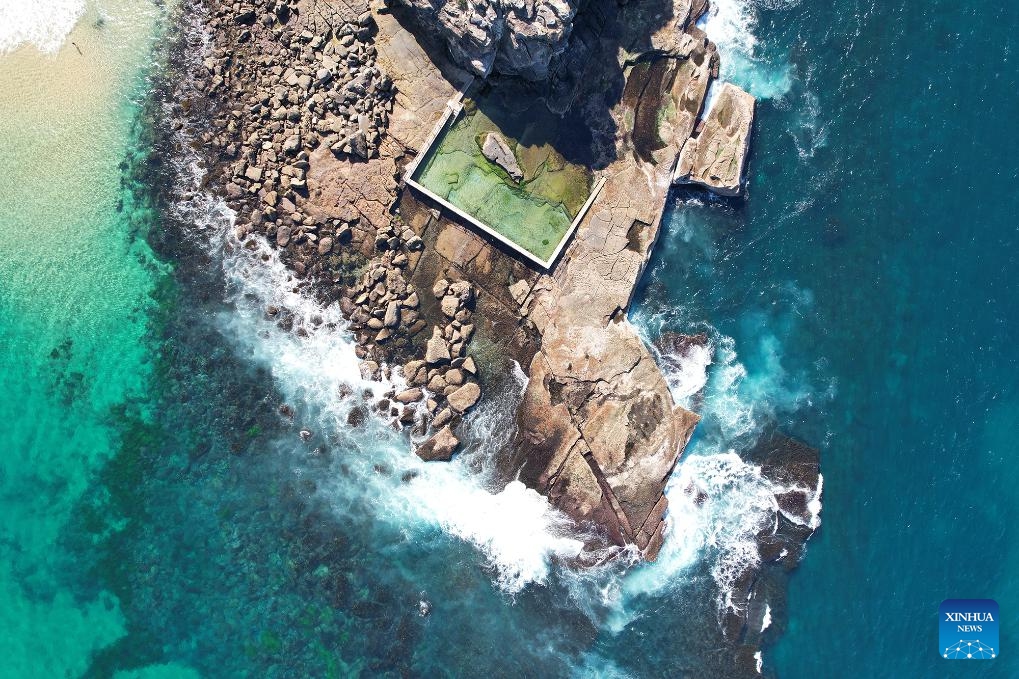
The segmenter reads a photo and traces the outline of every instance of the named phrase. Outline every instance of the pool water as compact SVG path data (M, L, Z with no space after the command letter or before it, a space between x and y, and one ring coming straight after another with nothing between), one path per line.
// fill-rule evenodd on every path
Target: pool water
M462 111L438 137L414 176L416 182L543 261L547 261L552 257L591 193L593 176L588 168L568 161L553 145L556 140L547 138L549 127L557 124L542 103L538 103L527 109L508 113L514 120L509 125L499 124L492 120L508 114L494 111L495 105L482 96L477 99L464 98ZM489 132L498 132L513 151L523 176L518 183L504 169L482 155L482 143ZM507 132L508 126L516 135Z

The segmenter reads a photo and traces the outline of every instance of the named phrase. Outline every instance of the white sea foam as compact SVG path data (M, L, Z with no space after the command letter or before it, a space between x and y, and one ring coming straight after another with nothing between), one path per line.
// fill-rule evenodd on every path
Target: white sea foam
M434 521L450 534L470 542L481 548L487 560L497 573L497 582L506 591L514 593L531 583L543 583L547 579L551 557L568 558L578 556L584 544L573 535L569 519L551 508L547 500L518 481L511 482L502 491L493 494L465 478L464 471L456 464L435 466L409 484L409 490L418 504L413 519Z
M721 58L721 79L739 85L759 99L781 98L792 88L793 76L791 64L785 58L778 63L763 56L755 33L757 22L757 4L751 0L715 0L710 4L709 11L699 24L718 48ZM790 7L796 3L779 1L766 4L770 9ZM712 95L709 91L709 104Z
M33 44L43 52L57 52L68 35L85 12L85 0L0 0L0 54L11 51L24 44Z
M671 355L664 357L669 369L665 372L670 391L675 401L679 404L690 407L694 397L702 391L708 382L708 370L713 361L713 349L710 344L704 345L690 345L682 356Z
M355 445L363 464L350 466L356 477L329 486L337 512L373 510L381 520L392 520L414 532L429 524L479 547L495 573L497 583L508 592L517 592L530 583L545 581L555 560L578 556L584 544L573 532L569 519L553 508L543 496L515 481L494 492L485 487L486 476L462 461L467 452L449 464L425 464L409 451L406 438L379 421L369 423L366 435L354 434L346 423L347 413L361 403L359 395L365 389L377 395L400 384L366 381L360 374L353 343L336 304L322 307L279 259L276 250L259 238L253 250L229 239L224 265L234 310L221 319L222 327L244 355L269 369L280 391L293 407L319 413L318 420L324 431L342 434L342 445ZM471 421L485 443L498 450L512 431L495 430L482 409ZM293 314L294 330L282 330L264 311L270 304ZM414 471L413 478L404 484L397 474L381 477L374 467L381 462L401 471Z
M363 408L385 391L404 386L398 370L385 382L366 380L361 373L348 327L337 304L321 305L306 282L298 280L263 237L250 237L238 242L233 230L234 214L221 199L196 190L175 206L177 218L194 226L193 237L209 249L214 260L221 260L231 309L217 319L219 327L236 353L269 371L278 390L303 424L344 452L344 476L318 480L323 493L341 517L371 512L379 521L390 522L413 537L439 530L478 547L492 570L497 584L511 594L532 583L545 582L557 560L575 557L584 546L568 518L550 505L547 499L516 481L495 488L484 460L503 447L513 432L497 414L513 411L526 385L526 377L518 367L515 373L517 387L485 400L468 421L476 444L446 464L425 463L409 450L407 439L384 417L369 417L360 429L348 425L348 416L354 408ZM204 171L194 156L182 160L178 170L197 188ZM291 328L282 328L277 320L286 314L292 321ZM300 450L291 438L289 450ZM303 473L296 458L295 473ZM393 473L379 473L385 467Z
M741 574L759 564L760 560L756 537L761 530L773 528L776 520L777 505L774 486L762 476L758 467L745 463L734 451L708 455L688 454L679 464L667 488L669 503L666 540L656 562L634 569L622 583L618 608L609 617L610 628L617 631L631 621L633 612L627 604L638 597L656 594L674 587L697 565L706 563L717 588L719 611L729 608L742 610L745 603L733 599L733 586Z
M765 611L763 616L761 625L760 632L764 632L772 623L771 611L771 607L766 602L765 607Z

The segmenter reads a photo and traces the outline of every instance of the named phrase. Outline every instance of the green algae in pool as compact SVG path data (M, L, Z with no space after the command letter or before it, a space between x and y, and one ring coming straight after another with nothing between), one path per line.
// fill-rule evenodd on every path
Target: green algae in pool
M500 110L497 116L516 118L512 127L522 131L515 137L506 133L506 125L497 125L490 116L497 114L488 110L490 102L464 98L462 112L440 135L421 164L414 178L423 187L457 207L538 258L549 261L590 195L594 178L588 168L570 162L548 142L548 126L557 124L556 118L539 102L525 110L510 112ZM487 159L482 152L482 143L489 132L499 132L512 150L523 175L518 183L503 168Z

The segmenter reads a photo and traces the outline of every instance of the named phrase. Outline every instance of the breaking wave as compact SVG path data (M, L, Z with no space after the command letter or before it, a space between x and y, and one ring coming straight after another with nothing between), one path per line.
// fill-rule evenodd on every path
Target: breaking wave
M761 564L758 534L776 527L779 513L794 522L816 529L820 522L822 488L783 487L765 476L760 467L743 458L778 419L811 404L816 396L807 376L787 371L778 332L786 332L813 303L812 294L789 283L774 291L789 313L775 317L752 310L743 312L740 322L757 330L751 343L738 349L736 340L698 319L699 313L673 304L657 310L639 310L634 322L647 343L678 329L705 336L706 342L680 343L680 348L658 353L658 359L676 402L699 413L703 417L684 457L680 460L666 490L669 499L666 540L657 562L635 569L622 583L620 611L611 618L612 629L622 629L640 607L628 602L681 586L683 582L707 573L715 586L719 612L741 609L747 603L734 596L741 575ZM697 199L679 205L669 232L683 243L683 250L697 261L692 275L716 278L719 264L728 258L717 246L703 217L713 206ZM782 512L775 495L802 490L808 499L805 517L798 517Z
M516 593L531 583L544 583L555 562L576 557L583 547L568 518L553 508L544 497L515 480L501 488L488 488L493 478L470 463L483 460L498 450L512 432L494 429L495 417L480 409L472 420L476 442L447 464L425 464L410 451L407 439L384 414L369 416L359 430L347 421L354 409L368 410L385 392L402 387L402 378L395 373L390 381L375 382L362 378L351 338L337 304L321 305L278 257L277 251L260 238L241 244L227 235L223 265L233 311L219 319L221 327L238 352L270 371L283 398L335 446L347 451L346 472L324 486L327 498L338 514L367 511L415 535L436 528L477 547L494 573L495 582L508 593ZM293 326L284 330L274 317L287 314ZM271 306L277 311L271 317L265 310Z
M32 44L44 52L56 52L85 12L85 0L0 0L0 54L11 51L25 44Z
M794 77L792 67L787 58L776 59L764 53L755 34L758 18L758 8L773 9L785 9L797 5L797 0L788 2L760 0L714 0L710 5L707 14L698 22L718 48L721 58L720 80L733 82L760 99L774 99L784 97L792 87ZM709 110L714 98L710 91L705 109Z

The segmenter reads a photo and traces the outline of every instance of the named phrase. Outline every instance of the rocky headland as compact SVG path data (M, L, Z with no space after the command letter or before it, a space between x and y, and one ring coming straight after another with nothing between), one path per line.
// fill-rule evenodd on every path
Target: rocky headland
M194 78L200 97L176 104L206 156L210 184L237 213L236 240L241 246L257 234L274 243L298 280L341 307L351 326L365 378L394 378L405 384L370 405L409 431L416 454L439 465L460 447L460 425L489 389L504 389L516 364L527 376L523 398L504 424L517 432L501 462L509 479L516 475L573 518L589 537L591 552L604 559L605 547L628 547L653 560L663 543L666 483L700 418L674 401L655 356L625 317L631 297L656 241L672 181L694 182L726 195L740 194L754 110L753 97L726 83L709 113L703 111L710 84L718 76L719 53L695 23L707 8L706 0L589 0L582 8L565 0L518 2L365 1L281 0L212 1L205 16L210 43ZM584 146L558 150L606 181L559 260L542 271L405 186L405 170L422 152L449 101L473 79L481 78L506 103L540 98L565 121L589 132ZM799 496L781 499L787 509L806 505L818 471L800 456ZM485 141L486 152L513 175L513 151L497 136ZM286 309L268 308L265 313L287 328L293 323ZM367 413L354 409L350 425L357 426ZM776 563L793 552L774 552Z

